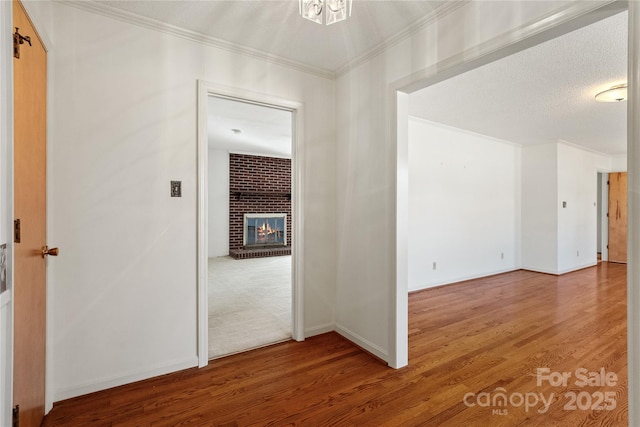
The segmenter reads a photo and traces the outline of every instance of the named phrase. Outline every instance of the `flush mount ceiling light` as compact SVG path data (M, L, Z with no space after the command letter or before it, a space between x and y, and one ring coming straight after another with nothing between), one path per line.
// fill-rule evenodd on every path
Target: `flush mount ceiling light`
M596 94L595 99L599 102L618 102L627 100L627 84L621 84L613 86L609 89Z
M319 24L326 23L327 26L344 20L351 15L352 0L299 0L299 11L302 16L303 17Z

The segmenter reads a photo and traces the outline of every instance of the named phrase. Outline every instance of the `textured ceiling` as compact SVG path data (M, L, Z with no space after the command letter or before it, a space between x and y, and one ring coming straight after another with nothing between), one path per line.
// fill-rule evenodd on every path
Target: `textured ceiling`
M92 3L145 17L264 53L332 73L345 66L350 61L376 48L388 39L401 33L424 20L437 8L446 5L446 1L373 0L356 0L353 4L351 18L327 27L304 19L299 14L297 0L246 0L226 1L214 0L192 1L110 1L97 0Z
M599 103L594 100L595 94L613 85L627 82L627 13L624 12L531 48L429 87L410 95L410 115L520 144L539 144L562 140L604 153L615 155L626 153L626 102L614 103Z

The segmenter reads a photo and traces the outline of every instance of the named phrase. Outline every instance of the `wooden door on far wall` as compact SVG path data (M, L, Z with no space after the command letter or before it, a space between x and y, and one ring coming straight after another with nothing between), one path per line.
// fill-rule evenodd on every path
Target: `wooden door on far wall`
M14 237L14 339L13 406L19 405L19 427L39 427L44 416L45 388L46 275L43 248L46 243L46 52L21 4L13 1L13 27L18 29L13 38L23 42L19 47L19 58L14 58L14 219L19 222L19 238L17 223Z
M627 263L627 172L609 173L609 205L608 209L609 229L608 258L610 262L614 262Z

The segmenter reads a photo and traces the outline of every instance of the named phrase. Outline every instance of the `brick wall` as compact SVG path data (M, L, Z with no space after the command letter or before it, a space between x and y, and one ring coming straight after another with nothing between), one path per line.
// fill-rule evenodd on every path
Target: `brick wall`
M230 165L229 171L230 175L229 232L229 250L239 249L243 248L243 222L245 213L287 213L287 246L291 245L292 231L292 221L290 196L291 192L291 159L235 154L230 154ZM275 193L255 195L244 194L238 199L237 192Z

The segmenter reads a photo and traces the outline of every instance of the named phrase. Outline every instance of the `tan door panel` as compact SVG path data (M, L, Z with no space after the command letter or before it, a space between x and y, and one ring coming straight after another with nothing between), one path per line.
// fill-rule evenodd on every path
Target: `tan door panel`
M39 427L44 415L45 389L46 290L45 260L42 255L42 249L46 243L46 52L21 4L14 0L13 7L14 32L17 26L20 35L30 38L20 45L20 58L14 58L14 200L15 218L20 220L20 243L14 243L15 253L14 278L14 354L13 403L20 406L20 427Z
M608 212L609 228L608 258L610 262L614 262L627 263L627 172L621 172L619 173L609 173L609 210Z

